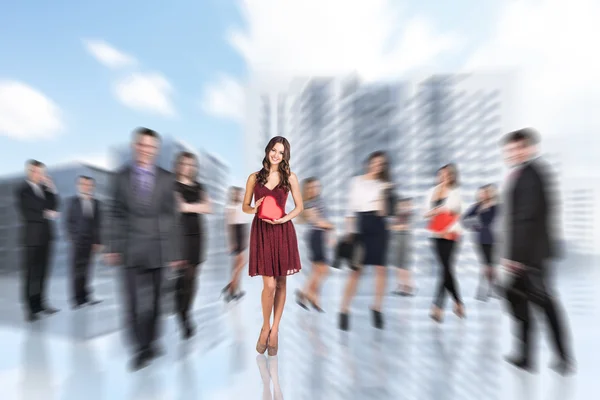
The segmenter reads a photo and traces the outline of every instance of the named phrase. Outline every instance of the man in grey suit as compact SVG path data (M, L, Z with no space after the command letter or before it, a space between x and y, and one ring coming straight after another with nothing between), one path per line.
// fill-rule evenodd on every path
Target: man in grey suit
M174 192L175 179L173 174L155 165L155 160L160 144L160 138L157 132L146 128L138 128L134 133L133 141L134 163L123 167L115 176L113 191L113 204L110 222L111 233L105 258L108 265L123 265L123 272L128 334L133 346L134 354L131 366L133 370L138 370L148 365L161 351L156 342L158 336L160 308L160 298L163 267L168 264L172 269L183 265L180 236L178 203Z

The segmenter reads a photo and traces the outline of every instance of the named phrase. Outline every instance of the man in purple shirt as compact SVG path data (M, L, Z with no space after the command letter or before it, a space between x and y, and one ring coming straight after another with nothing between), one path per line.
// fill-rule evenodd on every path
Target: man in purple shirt
M160 139L158 133L146 128L138 128L134 133L133 143L134 163L124 167L116 174L113 189L113 204L110 222L110 237L105 258L108 265L123 265L123 270L127 316L127 329L134 354L132 369L137 370L146 366L162 352L157 343L159 326L160 298L163 268L166 264L173 268L183 265L178 205L174 189L175 179L173 174L155 165L155 159L159 149Z

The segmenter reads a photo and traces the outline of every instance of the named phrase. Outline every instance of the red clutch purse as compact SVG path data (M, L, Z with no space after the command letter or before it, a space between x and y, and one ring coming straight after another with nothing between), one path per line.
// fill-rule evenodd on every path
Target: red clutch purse
M450 213L440 213L433 217L430 221L428 228L431 232L440 233L447 229L451 225L455 223L458 219L458 216ZM450 233L451 240L456 240L458 234L454 233Z
M275 198L271 196L266 196L263 201L259 207L258 214L259 219L273 220L281 219L284 215L284 210L282 210L276 202Z

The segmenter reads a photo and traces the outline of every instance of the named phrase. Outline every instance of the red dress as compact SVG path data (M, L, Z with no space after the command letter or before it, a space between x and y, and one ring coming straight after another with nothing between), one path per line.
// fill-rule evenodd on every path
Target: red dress
M260 219L256 215L252 223L250 236L249 259L249 276L261 276L280 277L294 274L300 271L301 265L296 232L293 223L289 221L283 224L273 225ZM272 196L279 207L284 211L289 193L279 186L272 190L256 182L254 190L254 201L266 196Z

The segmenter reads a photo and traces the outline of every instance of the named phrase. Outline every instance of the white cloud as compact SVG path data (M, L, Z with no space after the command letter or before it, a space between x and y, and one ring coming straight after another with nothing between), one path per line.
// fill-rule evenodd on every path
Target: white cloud
M203 100L201 105L204 111L210 114L221 117L230 118L237 121L241 121L244 117L245 103L244 94L244 90L241 84L237 81L227 76L223 75L215 82L206 87Z
M115 69L133 66L137 64L137 62L135 58L117 49L106 42L101 40L85 39L87 40L83 40L84 45L89 53L101 63L110 68Z
M316 0L282 1L278 0L240 0L240 6L247 30L234 29L229 34L229 41L246 62L250 76L272 76L278 79L301 75L326 75L356 72L367 79L397 76L416 68L433 63L439 55L455 49L459 43L458 38L451 34L437 32L426 17L403 18L395 0L332 0L328 1ZM204 97L205 109L220 116L237 116L244 112L238 99L243 97L242 85L227 77L219 77L218 81L207 88Z
M56 136L64 129L61 112L57 104L38 90L24 83L16 81L0 81L0 135L6 136L17 139L27 140L44 139Z
M114 86L114 92L118 99L125 105L136 110L157 113L166 116L174 116L175 112L171 98L173 89L169 81L162 74L151 72L153 73L133 73L124 78L118 80Z
M518 68L521 73L518 104L522 106L523 124L537 127L547 138L553 150L560 150L564 157L565 173L570 167L581 172L593 165L597 165L597 150L600 146L598 134L600 126L600 57L595 50L597 39L600 35L600 3L596 0L572 0L568 2L560 0L520 0L507 3L499 15L493 36L472 57L466 65L467 69L507 67Z

